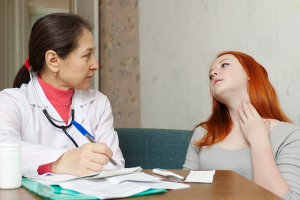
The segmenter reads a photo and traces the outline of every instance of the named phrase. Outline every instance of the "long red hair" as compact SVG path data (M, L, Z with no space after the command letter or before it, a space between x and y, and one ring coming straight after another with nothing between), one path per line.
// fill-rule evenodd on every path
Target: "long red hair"
M268 118L275 119L286 122L292 123L292 121L285 115L280 106L278 98L275 90L268 78L268 74L264 67L257 62L250 56L244 53L239 52L235 51L226 51L217 55L217 59L218 58L226 54L230 54L236 57L247 73L248 77L250 77L248 94L250 98L251 103L256 109L262 118ZM213 144L223 140L230 132L232 128L232 124L230 116L227 107L212 97L212 113L208 119L208 120L197 125L194 130L198 127L202 127L207 130L206 135L201 139L197 141L193 141L195 145L200 147L213 145Z

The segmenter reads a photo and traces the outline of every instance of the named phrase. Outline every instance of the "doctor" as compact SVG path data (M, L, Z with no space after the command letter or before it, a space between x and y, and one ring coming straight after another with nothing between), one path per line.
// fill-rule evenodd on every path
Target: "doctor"
M0 142L13 142L21 144L22 154L22 174L26 176L36 175L51 172L61 174L83 175L106 169L116 169L109 161L111 157L123 168L125 162L119 147L118 136L113 127L113 118L109 101L106 96L95 90L89 89L93 72L99 68L94 55L95 46L91 32L91 25L78 15L57 13L40 18L33 26L29 42L29 54L28 67L24 64L20 69L14 81L13 88L3 90L0 94ZM84 127L95 139L96 143L91 143L71 124L72 118ZM58 126L63 126L65 131L52 125L50 119ZM35 74L31 80L28 68ZM49 115L50 120L46 118L45 110Z

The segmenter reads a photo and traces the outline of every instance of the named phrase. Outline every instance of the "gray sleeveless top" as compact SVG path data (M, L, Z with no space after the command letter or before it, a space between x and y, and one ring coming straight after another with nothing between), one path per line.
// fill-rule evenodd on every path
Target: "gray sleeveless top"
M290 190L283 198L286 199L300 199L300 127L289 123L280 122L270 131L270 135L269 137L273 155L278 168L284 178L289 186ZM182 169L196 169L207 170L211 169L218 170L231 170L236 172L253 181L250 147L238 150L227 150L220 147L218 143L217 143L208 148L200 148L190 143L187 153L185 163ZM192 141L196 141L202 138L206 130L200 127L195 130Z

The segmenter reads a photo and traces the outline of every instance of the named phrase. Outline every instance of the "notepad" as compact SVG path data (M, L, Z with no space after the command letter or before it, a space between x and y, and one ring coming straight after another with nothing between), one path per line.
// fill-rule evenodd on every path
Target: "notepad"
M27 177L28 179L35 180L43 180L55 182L59 183L62 182L78 179L92 179L103 178L121 175L139 172L143 169L140 167L134 167L132 168L127 168L115 170L105 171L97 172L92 174L81 176L77 176L66 174L56 174L45 176L37 176Z
M207 183L211 183L213 182L213 178L215 173L215 170L207 171L192 171L192 169L187 177L186 176L185 182L192 182Z

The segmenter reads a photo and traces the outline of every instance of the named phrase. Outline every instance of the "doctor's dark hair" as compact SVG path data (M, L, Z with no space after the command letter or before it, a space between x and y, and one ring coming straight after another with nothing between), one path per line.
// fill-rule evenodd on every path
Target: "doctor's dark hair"
M67 58L69 54L77 48L79 39L83 33L85 29L92 31L92 27L90 23L85 19L80 16L75 14L63 13L55 13L44 16L36 21L32 28L30 37L29 42L29 64L32 68L32 71L39 75L45 64L45 55L48 50L54 50L60 58L63 59ZM13 88L20 88L23 83L28 83L30 80L30 76L28 70L24 64L20 69L17 74L14 80L13 84Z

